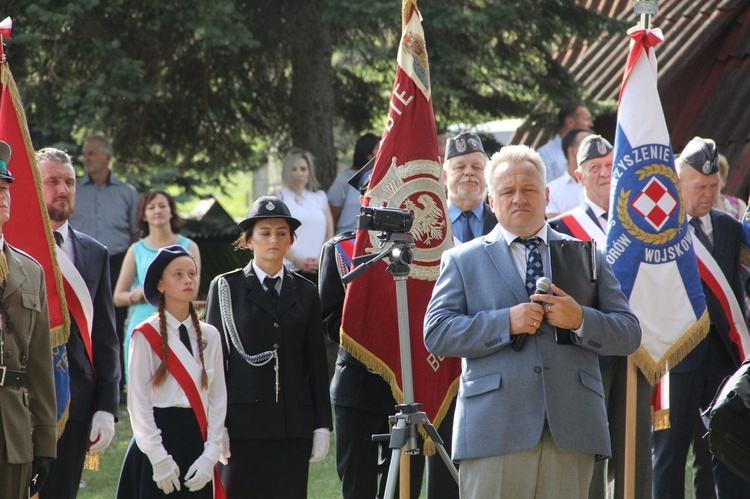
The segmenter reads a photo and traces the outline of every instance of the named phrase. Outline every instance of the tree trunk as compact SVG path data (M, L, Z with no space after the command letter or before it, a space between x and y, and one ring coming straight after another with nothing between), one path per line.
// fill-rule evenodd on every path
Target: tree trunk
M334 76L331 64L332 46L330 23L323 18L326 0L300 0L292 3L293 7L288 18L287 29L291 52L292 76L291 101L292 102L291 133L293 144L311 151L315 158L316 176L323 187L327 189L334 179L337 169L333 138L334 96Z

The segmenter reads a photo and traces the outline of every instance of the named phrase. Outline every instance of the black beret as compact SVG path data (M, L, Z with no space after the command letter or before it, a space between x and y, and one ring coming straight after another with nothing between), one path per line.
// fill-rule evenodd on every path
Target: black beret
M191 252L179 245L173 245L167 247L161 248L154 259L147 268L142 289L145 300L154 307L158 307L158 298L160 294L157 288L163 272L167 265L173 260L181 256L187 256L192 258Z
M577 155L577 162L579 166L584 162L589 160L601 158L606 156L613 151L613 146L604 138L600 135L588 135L580 143Z
M451 158L476 152L485 153L482 143L478 135L470 132L464 132L453 138L449 138L446 143L446 160Z
M6 142L0 141L0 179L5 180L9 183L13 183L14 179L11 173L7 168L7 164L9 163L11 155L11 148Z
M696 170L705 175L711 175L719 172L719 159L718 150L714 141L710 139L704 139L700 137L694 137L685 147L678 158Z
M372 158L356 173L348 180L349 185L357 189L363 196L368 188L374 165L376 158Z
M301 225L300 221L291 216L290 212L287 206L283 201L276 197L270 196L262 196L253 203L246 214L246 218L237 224L244 232L256 222L262 219L277 218L287 219L289 223L291 230L294 231Z

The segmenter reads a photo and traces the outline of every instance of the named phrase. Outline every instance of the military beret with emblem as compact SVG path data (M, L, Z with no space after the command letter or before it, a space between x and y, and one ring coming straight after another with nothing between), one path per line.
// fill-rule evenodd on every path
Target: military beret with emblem
M287 219L292 231L296 231L302 223L292 216L287 206L283 201L276 197L270 196L262 196L253 203L247 212L245 219L238 224L243 231L247 231L258 221L262 219L277 218Z
M719 157L718 150L714 141L710 139L704 139L700 137L694 137L685 147L678 158L704 175L711 175L719 172Z
M613 146L604 138L600 135L588 135L580 143L577 155L577 162L579 166L586 161L607 156L611 152L613 151Z
M349 185L350 185L356 189L363 195L366 193L373 170L376 158L372 158L358 171L348 180Z
M6 142L0 141L0 179L5 180L9 183L13 183L14 179L11 174L11 173L7 168L11 155L11 148Z
M446 160L451 158L476 152L485 153L482 143L478 135L470 132L464 132L453 138L449 138L446 143Z

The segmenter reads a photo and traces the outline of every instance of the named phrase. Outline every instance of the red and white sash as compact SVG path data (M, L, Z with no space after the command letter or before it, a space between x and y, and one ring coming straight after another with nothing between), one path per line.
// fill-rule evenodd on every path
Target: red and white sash
M79 328L82 338L92 369L94 368L92 342L93 314L94 312L92 300L85 282L74 264L60 248L57 248L57 260L62 274L65 297L69 311Z
M743 313L734 293L724 274L716 261L707 249L695 236L691 231L701 279L719 301L724 315L728 318L729 326L729 338L737 348L739 353L738 363L741 363L750 353L750 337Z
M187 397L199 425L204 443L207 438L207 413L197 386L185 366L170 345L166 362L168 371L175 378ZM132 333L142 333L159 359L163 359L160 333L147 320L139 324ZM213 478L214 494L215 499L225 499L225 492L219 476L217 467L215 465Z
M603 249L606 244L606 235L599 224L594 221L582 207L576 207L560 216L561 221L566 225L574 237L580 240L585 241L594 240L597 246Z

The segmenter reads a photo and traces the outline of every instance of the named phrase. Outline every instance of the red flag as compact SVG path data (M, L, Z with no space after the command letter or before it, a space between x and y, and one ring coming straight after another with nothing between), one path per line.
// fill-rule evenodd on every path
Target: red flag
M432 106L429 70L423 30L415 0L403 0L403 30L398 57L398 66L382 143L377 156L365 204L374 207L386 206L410 210L414 216L413 226L409 234L415 239L414 258L407 281L412 372L414 381L414 401L420 403L435 427L439 426L457 389L460 364L458 359L437 357L426 350L423 340L423 319L439 269L441 253L452 246L452 230L448 218L441 166L438 161L438 147ZM394 278L386 271L386 262L380 261L349 284L344 307L341 335L341 343L344 348L390 383L395 398L399 403L404 401L399 345L398 318ZM355 246L355 257L380 251L375 232L358 231Z
M70 324L59 266L56 259L55 244L43 195L41 177L36 165L35 154L17 87L8 65L0 41L0 83L2 90L0 97L0 139L9 144L12 152L8 168L15 180L11 188L11 219L2 226L2 234L9 244L29 254L41 264L45 272L51 332L51 345L55 359L55 377L58 412L58 435L62 434L66 419L69 397L67 366L66 346Z

